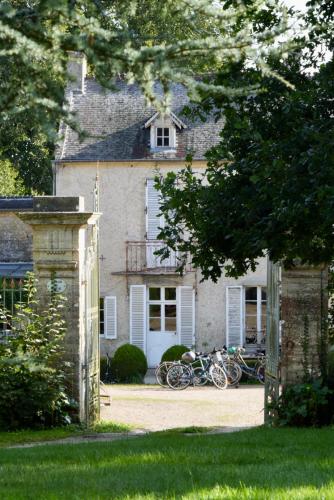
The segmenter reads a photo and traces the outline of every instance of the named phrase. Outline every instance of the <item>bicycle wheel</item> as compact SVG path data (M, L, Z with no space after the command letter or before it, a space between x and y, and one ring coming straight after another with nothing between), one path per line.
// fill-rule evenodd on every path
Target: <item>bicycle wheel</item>
M191 371L187 366L179 364L175 364L168 369L166 379L169 387L175 390L182 390L188 387L192 380L192 376Z
M240 380L242 375L242 371L239 365L235 361L229 360L223 363L222 367L224 370L227 376L228 383L231 387L238 384Z
M158 384L163 387L169 387L166 379L167 375L168 368L172 366L173 363L169 362L163 362L156 368L155 372L155 376Z
M215 386L222 390L227 388L228 382L227 377L225 372L220 366L215 364L210 367L210 371L209 371L211 379Z
M264 364L260 362L256 365L255 369L256 371L256 377L258 381L262 384L266 383L265 382L265 364Z
M197 367L193 369L193 384L196 386L202 386L206 384L208 380L207 377L206 373L201 367Z

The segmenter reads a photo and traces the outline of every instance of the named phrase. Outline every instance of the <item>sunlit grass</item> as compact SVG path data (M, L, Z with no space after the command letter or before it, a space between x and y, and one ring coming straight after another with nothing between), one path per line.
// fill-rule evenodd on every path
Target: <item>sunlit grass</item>
M12 432L0 432L0 448L3 447L12 446L21 444L56 440L76 436L81 436L90 435L98 433L114 433L129 432L132 428L130 425L121 423L105 421L101 421L93 427L89 429L85 429L79 426L72 425L58 428L42 430L23 430Z
M2 449L0 456L0 498L11 499L31 498L38 499L76 498L103 499L204 499L255 499L265 500L334 499L334 429L276 429L256 428L238 433L212 435L196 434L186 436L179 432L156 433L143 437L112 442L43 446L25 449Z

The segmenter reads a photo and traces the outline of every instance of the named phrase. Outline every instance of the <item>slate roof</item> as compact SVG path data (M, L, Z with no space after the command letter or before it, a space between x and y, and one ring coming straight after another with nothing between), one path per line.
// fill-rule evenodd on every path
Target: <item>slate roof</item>
M67 126L62 131L63 138L57 150L56 160L68 161L102 161L160 159L171 159L170 155L162 152L158 154L150 151L149 142L150 130L143 128L145 122L157 111L152 107L148 107L142 94L136 85L129 85L119 79L116 84L118 91L113 92L103 89L93 78L85 78L85 94L78 91L72 91L70 98L71 106L82 129L90 135L83 142L79 142L78 135ZM194 159L203 159L205 152L219 141L219 132L222 127L222 122L215 123L213 118L204 123L199 120L194 122L182 116L181 111L188 102L186 91L182 85L175 84L172 89L173 94L171 110L187 125L187 129L181 131L177 130L177 149L173 158L182 159L191 151Z

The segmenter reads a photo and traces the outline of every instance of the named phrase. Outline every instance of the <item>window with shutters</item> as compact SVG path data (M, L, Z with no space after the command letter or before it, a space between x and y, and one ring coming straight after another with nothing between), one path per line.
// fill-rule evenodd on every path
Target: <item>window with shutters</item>
M100 299L100 334L109 339L117 339L117 317L116 296L107 296Z
M150 287L148 290L148 325L149 331L176 331L177 327L177 312L176 291L176 287Z
M154 185L155 183L154 179L147 179L146 184L146 236L147 240L156 240L160 231L160 228L163 228L165 221L163 216L160 212L160 191L156 189Z
M230 346L260 344L264 341L266 328L266 288L259 286L236 286L227 287L226 296L226 343Z

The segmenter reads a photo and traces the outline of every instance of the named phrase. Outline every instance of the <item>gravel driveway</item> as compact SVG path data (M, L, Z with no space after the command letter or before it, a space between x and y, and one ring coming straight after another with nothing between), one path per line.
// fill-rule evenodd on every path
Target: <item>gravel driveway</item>
M264 388L260 386L245 386L237 388L232 388L222 391L212 387L192 387L182 391L175 391L151 385L117 385L104 386L105 391L111 396L111 406L101 406L101 419L130 424L136 428L151 431L155 431L179 427L199 426L223 428L225 430L255 426L263 424Z

